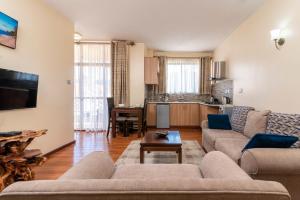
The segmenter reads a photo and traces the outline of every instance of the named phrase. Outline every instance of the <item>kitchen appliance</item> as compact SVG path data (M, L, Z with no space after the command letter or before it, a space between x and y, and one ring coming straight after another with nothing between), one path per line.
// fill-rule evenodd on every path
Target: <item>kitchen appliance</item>
M222 99L222 104L224 105L232 103L231 102L230 98L225 96L223 96Z
M225 79L226 68L226 64L225 61L217 61L213 62L213 63L211 67L211 75L210 79L213 80L220 80Z
M220 105L219 113L222 114L226 114L230 117L228 118L231 118L233 107L233 105L222 105L221 107Z
M156 126L158 128L170 128L169 119L170 106L169 103L157 103L156 110L157 110L156 115L157 115L156 117L157 121Z

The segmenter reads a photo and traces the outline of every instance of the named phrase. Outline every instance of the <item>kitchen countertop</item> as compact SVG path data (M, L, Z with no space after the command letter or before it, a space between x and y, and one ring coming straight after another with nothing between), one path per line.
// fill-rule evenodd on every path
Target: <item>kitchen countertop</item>
M161 103L177 104L199 104L208 106L213 107L219 107L223 105L224 104L210 104L200 101L169 101L165 102L161 101L149 101L148 103L158 104Z

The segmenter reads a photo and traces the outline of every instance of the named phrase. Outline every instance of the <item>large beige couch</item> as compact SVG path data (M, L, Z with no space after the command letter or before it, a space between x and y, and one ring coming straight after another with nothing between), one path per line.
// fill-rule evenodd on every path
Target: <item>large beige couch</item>
M102 200L149 200L153 199L160 200L177 200L181 199L194 200L256 200L290 200L290 196L286 189L280 183L274 182L253 180L230 159L224 154L220 152L211 152L204 157L200 168L196 165L182 164L160 164L152 165L148 164L124 165L116 167L108 155L100 152L94 152L86 157L57 180L52 180L21 182L15 183L5 189L0 196L0 200Z
M254 179L265 180L269 180L281 182L289 191L293 199L297 200L300 199L300 191L299 187L300 179L300 148L294 148L283 149L273 148L262 148L250 149L243 152L242 151L245 146L253 135L265 132L268 121L268 117L269 111L257 112L259 111L250 111L247 120L244 131L245 132L241 133L231 130L223 130L209 129L207 120L202 122L202 145L207 152L214 151L220 151L226 154Z

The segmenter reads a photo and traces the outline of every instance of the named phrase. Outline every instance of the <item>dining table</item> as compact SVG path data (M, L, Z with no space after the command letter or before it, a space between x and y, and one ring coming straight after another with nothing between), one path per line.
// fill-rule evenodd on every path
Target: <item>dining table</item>
M132 116L137 117L138 135L138 137L141 137L142 133L143 114L143 107L141 106L118 106L114 108L113 107L111 115L112 119L112 135L114 139L117 135L116 130L116 119L119 114L126 114Z

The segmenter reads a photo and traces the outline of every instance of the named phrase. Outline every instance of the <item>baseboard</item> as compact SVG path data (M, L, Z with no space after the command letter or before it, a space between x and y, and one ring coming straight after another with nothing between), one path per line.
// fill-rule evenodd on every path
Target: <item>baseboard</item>
M55 153L71 145L76 143L76 140L74 140L57 148L43 155L46 157L49 157L50 155Z

